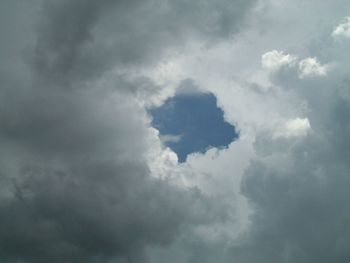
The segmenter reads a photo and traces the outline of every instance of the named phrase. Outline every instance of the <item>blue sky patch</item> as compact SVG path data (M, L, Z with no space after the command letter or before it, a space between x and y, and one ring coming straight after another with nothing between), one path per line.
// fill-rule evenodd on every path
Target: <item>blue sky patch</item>
M180 93L169 99L160 107L148 110L152 117L152 125L159 130L163 142L177 154L180 162L185 162L188 154L196 152L204 153L208 148L215 147L225 147L231 142L238 137L235 127L224 121L223 112L217 105L216 97L211 93Z

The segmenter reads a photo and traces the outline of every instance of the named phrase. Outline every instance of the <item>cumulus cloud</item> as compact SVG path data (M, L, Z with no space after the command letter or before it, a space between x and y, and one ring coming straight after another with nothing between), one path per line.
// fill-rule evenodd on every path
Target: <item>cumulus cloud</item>
M286 66L293 66L297 58L293 55L287 54L282 51L272 50L262 55L261 61L263 68L264 68L271 71L276 71L280 69L281 67Z
M348 0L322 1L233 1L224 0L212 1L141 1L87 0L67 1L6 1L0 3L1 58L0 67L0 262L84 262L133 263L145 262L230 263L348 262L350 258L349 200L350 106L348 42L333 40L348 37L348 18L338 24L350 7ZM192 153L185 163L179 164L176 155L164 145L164 140L179 140L178 135L159 138L159 133L152 127L146 108L161 104L176 93L185 79L191 79L201 91L214 93L226 119L240 132L240 138L225 149L212 148L205 153ZM332 62L339 64L338 70L329 70Z
M155 66L166 52L177 46L181 49L190 39L199 38L209 44L228 37L238 31L240 22L253 1L219 1L214 4L209 1L190 3L182 1L92 1L88 0L68 1L34 1L19 3L4 0L1 4L1 35L10 37L1 47L1 54L6 54L0 69L1 78L0 99L0 168L0 262L121 262L147 262L145 251L147 247L168 245L187 228L224 221L226 212L223 205L214 205L214 197L204 195L199 189L173 183L167 173L150 161L152 156L174 164L174 155L163 149L161 140L150 125L150 119L144 106L161 97L161 85L142 72Z
M299 70L303 73L302 61L305 70L309 65L308 76L323 76L323 80L311 79L307 82L304 78L296 79L293 72L278 72L276 77L270 79L274 85L297 92L301 100L305 100L307 107L305 113L307 117L291 119L281 126L285 129L283 134L288 134L289 138L270 136L274 133L259 132L254 143L257 155L254 159L243 177L241 190L254 208L251 227L247 234L241 236L242 240L232 247L230 252L234 262L325 262L334 261L345 262L349 259L349 255L346 244L349 237L349 229L343 225L348 217L349 206L344 202L348 197L343 186L349 183L345 176L348 166L345 156L349 138L342 130L348 125L347 110L350 102L339 93L348 78L344 75L334 77L332 72L328 72L317 60L313 61L306 59L299 62ZM329 61L345 54L340 50L333 50L332 45L320 45L318 54L327 54L322 57ZM347 64L343 62L342 67L348 68ZM328 27L333 26L331 18ZM325 41L323 36L318 36Z
M299 77L302 78L317 76L325 76L327 73L330 67L329 65L321 65L317 58L308 58L301 60L299 63Z
M309 121L307 118L294 118L296 119L291 119L286 121L274 132L274 136L277 137L284 137L286 138L303 136L307 135L311 128Z
M340 37L349 38L350 36L350 17L347 17L343 20L345 21L341 23L335 27L332 33L332 36L336 38L342 38Z
M242 245L232 248L232 257L241 262L288 262L292 261L305 262L315 261L320 262L327 262L333 259L344 263L350 257L346 245L350 232L344 224L348 217L348 206L345 201L348 197L343 187L349 183L345 174L349 164L340 156L345 153L333 143L335 140L342 144L347 144L349 140L346 135L342 135L341 128L333 127L331 134L321 129L307 139L291 144L286 141L282 149L276 150L274 143L267 139L258 147L263 147L270 154L258 157L246 172L241 189L257 209L253 218L253 226ZM334 122L330 117L322 120L329 125ZM329 110L334 117L334 110L333 106ZM342 122L348 121L342 118Z
M299 60L297 56L285 53L282 51L273 50L268 52L267 52L262 55L261 60L262 67L270 72L274 73L285 67L292 69L298 70L299 79L300 78L315 77L320 76L318 77L325 76L331 68L329 64L323 65L321 64L316 57L311 58L307 58Z
M234 204L233 208L239 212L244 223L238 229L245 229L237 239L233 230L238 224L231 224L226 230L230 237L216 229L215 239L200 241L192 236L182 239L183 245L179 244L155 256L164 259L178 254L183 262L257 262L346 262L349 258L348 248L349 230L345 223L349 217L349 207L346 201L349 197L347 189L349 185L347 178L349 146L348 126L349 114L348 56L345 51L348 43L336 43L329 37L329 28L334 28L334 22L344 15L331 2L320 5L317 1L303 2L287 1L279 2L273 1L256 8L258 13L255 25L232 44L224 44L204 52L192 51L179 67L193 77L199 85L215 92L227 118L240 128L242 137L226 151L213 150L204 155L198 154L189 157L188 164L189 174L186 178L188 182L199 186L207 192L216 193L221 190L221 200L238 200L232 189L234 185L248 202L248 211ZM300 57L292 64L285 64L274 71L259 71L262 53L277 48L290 51L291 56ZM299 69L299 62L304 61L308 64L310 58L315 58L318 64L314 70L312 64L308 76L300 78L299 74L305 69ZM319 68L328 65L318 61L333 61L339 65L339 71L330 71L328 67L324 76ZM349 3L340 1L336 3L349 7ZM241 156L233 155L237 151L247 154ZM259 85L269 85L268 89L261 89ZM276 137L275 131L281 131L280 136ZM244 148L237 147L245 142Z

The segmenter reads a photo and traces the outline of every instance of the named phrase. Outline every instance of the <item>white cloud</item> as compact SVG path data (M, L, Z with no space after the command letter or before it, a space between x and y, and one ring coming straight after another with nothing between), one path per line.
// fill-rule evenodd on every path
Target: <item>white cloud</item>
M336 26L332 33L332 36L336 38L341 37L350 38L350 17L346 17L344 22Z
M160 140L164 143L171 142L176 143L180 141L182 137L183 136L179 135L165 134L167 135L162 135L160 136Z
M290 66L294 65L295 62L297 58L293 55L287 54L282 51L272 50L262 55L261 61L263 68L264 68L270 71L276 71L280 69L281 67L290 65Z
M302 137L307 135L311 129L311 126L309 121L308 118L296 118L294 119L290 119L286 121L275 131L274 136L276 138L281 138Z
M65 43L75 34L74 30L65 36L60 23L43 36L59 35L51 41L41 43L49 46L46 52L35 54L38 58L50 61L50 55L57 55L59 60L46 72L48 85L39 89L15 88L24 78L20 72L13 71L14 80L3 84L0 90L0 119L4 121L2 135L1 161L0 197L6 189L17 204L22 200L22 193L13 191L12 181L7 179L7 174L22 177L20 164L30 164L29 175L46 170L57 176L58 181L43 180L33 197L50 196L39 203L26 195L28 186L23 184L25 207L21 204L10 210L23 212L0 228L1 233L11 230L10 236L26 236L25 228L6 227L18 222L40 234L37 244L45 249L47 243L46 216L42 228L31 228L32 213L29 209L44 205L49 213L68 208L82 222L95 211L92 224L89 228L92 237L102 237L103 248L94 251L113 250L119 235L119 229L126 227L129 242L138 243L143 238L153 248L167 240L158 250L163 250L164 258L150 258L149 262L239 262L243 263L290 262L343 262L349 258L349 233L345 226L349 209L349 170L348 161L350 140L347 132L349 125L349 55L341 46L322 42L324 35L339 17L339 5L346 11L350 6L350 2L345 0L309 0L259 0L259 7L247 16L247 27L240 28L240 34L231 39L213 37L207 44L205 28L216 23L199 21L200 25L205 25L203 34L193 36L192 43L182 47L182 41L169 28L167 23L152 22L153 5L139 10L137 1L131 5L133 12L113 17L112 23L100 22L92 32L82 29L83 35ZM200 89L213 92L225 114L225 119L234 124L241 136L226 149L220 150L213 148L203 154L199 153L190 155L185 163L179 164L176 154L164 145L165 141L177 141L179 136L160 136L156 129L149 127L150 122L143 107L158 105L177 92L182 79L192 79ZM210 213L212 203L221 213L222 221L206 216L199 217L208 223L203 225L196 219L187 219L188 212L196 213L202 209L200 203L192 206L188 198L180 198L187 188L194 189L193 196L204 195ZM55 85L49 85L55 78L54 69L59 70L59 77L71 72L69 79L76 83L82 79L100 81L104 89L91 85L91 92L81 88L75 93L68 88L53 92ZM334 61L343 71L316 82L302 81L306 77L325 76L331 68L331 64L321 64L319 61ZM333 37L349 37L350 17L334 28ZM144 18L143 10L151 11L146 24L137 22L134 27L125 19ZM63 226L63 236L75 238L73 248L86 238L69 234L70 227ZM179 7L174 16L161 16L171 21L191 15ZM187 27L193 19L184 19L184 30L190 34L194 31ZM119 23L127 26L125 32L114 31ZM246 240L239 237L248 227L250 239ZM116 38L105 48L106 35ZM4 24L12 32L17 30L10 21ZM73 41L74 56L65 50ZM9 35L11 45L24 43L21 39L13 41ZM0 214L6 214L8 205L2 205ZM113 70L102 73L110 63ZM131 262L148 261L132 257ZM128 248L128 240L118 243ZM100 31L109 23L112 29ZM70 185L78 185L75 191L70 191ZM76 14L86 14L78 7ZM141 235L135 233L134 228L141 229ZM90 36L93 41L80 42ZM76 65L67 71L65 65ZM84 196L92 198L80 203ZM146 238L142 234L157 233ZM62 217L58 217L57 223L61 226ZM187 230L178 233L177 227ZM41 79L31 84L44 83ZM38 100L24 99L37 96ZM70 240L59 244L70 245ZM57 206L57 200L66 202ZM310 225L314 231L305 231ZM25 242L34 240L31 235ZM139 254L133 248L130 253ZM115 65L110 61L121 61ZM37 157L40 150L43 157ZM67 171L67 177L60 176Z
M261 58L261 63L263 68L271 72L275 72L279 70L283 67L298 68L299 73L299 78L311 77L320 76L326 76L328 71L330 70L331 66L327 64L323 66L316 57L311 57L300 60L297 59L299 58L295 55L288 54L282 51L273 50L263 54Z
M318 58L308 58L301 60L299 63L299 77L301 78L319 76L326 76L330 68L330 65L323 65L316 59Z

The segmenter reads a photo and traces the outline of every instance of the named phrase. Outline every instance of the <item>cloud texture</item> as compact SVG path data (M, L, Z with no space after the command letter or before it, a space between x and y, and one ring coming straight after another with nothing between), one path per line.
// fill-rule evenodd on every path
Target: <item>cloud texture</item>
M0 262L106 262L112 259L130 262L145 262L144 248L153 245L166 245L175 238L179 230L194 224L205 224L222 216L220 211L212 213L211 197L203 197L200 191L193 188L181 188L164 179L158 179L152 176L147 160L148 152L161 144L151 126L142 101L137 99L139 91L149 97L160 89L144 76L128 77L125 69L155 63L162 52L174 45L181 45L191 34L212 34L213 38L226 36L236 31L237 15L228 17L225 0L214 6L209 2L194 4L178 1L80 1L37 1L21 2L3 1L2 13L11 12L14 17L4 15L2 26L3 37L10 31L10 40L5 41L2 53L9 58L3 61L1 73L0 117L1 123L0 137L1 147ZM206 19L207 12L215 8L218 16ZM246 8L247 4L237 2L230 5ZM105 77L110 71L114 78ZM198 11L194 17L191 10Z
M143 262L230 263L348 262L350 258L349 198L350 114L348 12L349 3L345 0L327 1L225 1L148 0L144 1L91 0L63 1L44 0L18 1L4 0L0 5L0 146L0 262L81 262L136 263ZM226 149L213 149L189 155L185 163L179 164L175 153L165 146L165 141L178 138L162 138L152 125L147 110L171 98L185 80L193 82L199 90L214 94L227 122L233 124L241 136Z

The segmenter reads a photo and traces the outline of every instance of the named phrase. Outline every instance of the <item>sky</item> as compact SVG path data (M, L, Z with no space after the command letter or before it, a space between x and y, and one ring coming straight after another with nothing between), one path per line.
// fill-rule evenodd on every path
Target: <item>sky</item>
M168 99L159 107L153 108L149 111L152 118L152 126L159 130L160 138L166 146L176 153L179 162L185 162L188 154L199 152L204 153L211 147L219 148L227 147L232 141L238 137L233 126L226 122L223 117L223 112L216 104L216 97L210 93L180 93Z
M17 0L1 0L0 8L0 263L66 262L71 263L303 263L348 263L350 259L350 54L350 2L343 0L128 0Z

